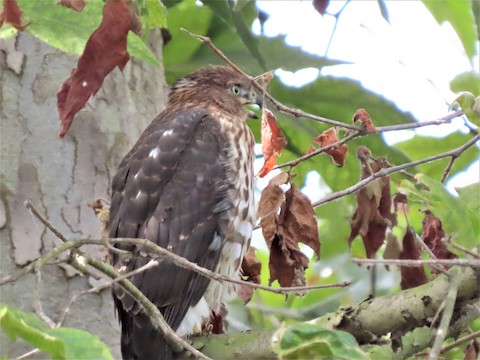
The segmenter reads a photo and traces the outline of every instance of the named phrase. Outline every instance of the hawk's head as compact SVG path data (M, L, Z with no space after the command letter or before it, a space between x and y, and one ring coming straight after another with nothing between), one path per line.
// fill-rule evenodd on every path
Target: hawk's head
M182 105L184 108L186 104L194 106L199 105L216 108L237 115L246 117L248 113L243 106L247 104L256 104L261 106L261 100L257 95L253 89L252 81L231 68L220 66L213 66L204 68L177 80L172 87L169 97L169 106Z

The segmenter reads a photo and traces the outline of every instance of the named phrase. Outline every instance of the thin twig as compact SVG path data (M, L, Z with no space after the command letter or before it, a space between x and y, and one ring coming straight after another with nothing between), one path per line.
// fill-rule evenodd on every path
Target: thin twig
M456 266L454 265L467 267L480 268L480 260L468 259L440 259L432 260L434 259L416 260L387 259L367 259L353 258L352 261L353 262L360 265L367 265L380 264L395 265L409 267L416 267L424 265L428 265L430 266L437 265Z
M307 113L299 109L292 109L275 99L267 92L265 90L262 85L257 82L256 78L252 77L246 73L234 63L219 49L214 45L210 38L193 33L183 28L180 29L208 46L223 60L239 73L251 80L254 87L262 93L280 112L289 114L295 117L300 117L307 118L330 125L352 130L363 131L362 128L357 126L348 124L334 120L322 117Z
M459 269L454 269L453 274L449 277L450 279L449 289L447 294L446 303L443 313L441 321L437 331L434 343L428 357L429 360L433 360L437 359L440 353L442 346L444 340L447 335L448 329L452 316L455 304L457 297L458 289L460 278L459 273Z
M441 183L445 183L446 180L454 163L458 157L459 156L451 156L451 157L442 175L442 177L440 181Z
M288 292L307 291L314 290L337 287L346 287L350 285L350 282L345 281L340 283L316 285L289 287L283 287L275 288L225 276L202 267L180 256L169 251L146 239L132 238L113 238L108 240L112 243L132 244L145 247L154 252L154 253L171 261L178 266L195 272L212 280L223 282L228 282L257 289L263 290L279 294L284 294ZM99 240L91 239L85 239L85 244L105 245ZM149 254L150 257L154 257L153 254Z
M55 236L63 242L68 242L68 239L40 213L33 205L31 201L32 200L27 199L26 201L25 199L24 205L35 217L41 221L43 225L49 229Z
M480 259L480 255L479 254L474 252L469 249L462 246L450 240L449 239L449 244L454 248L467 254L477 259Z
M444 346L441 348L440 353L444 353L449 351L454 348L466 342L480 338L480 330L460 338L452 343Z
M455 154L460 154L480 140L480 135L477 135L461 146L455 149L450 151L407 163L382 169L368 177L349 187L343 190L336 192L325 197L311 204L316 207L328 202L335 200L355 192L377 179L389 174L412 167L426 163L449 157Z
M332 144L322 147L295 159L276 166L275 169L277 169L289 166L291 169L297 165L301 162L311 158L317 155L340 146L356 137L364 135L365 134L355 131L346 136L341 140Z

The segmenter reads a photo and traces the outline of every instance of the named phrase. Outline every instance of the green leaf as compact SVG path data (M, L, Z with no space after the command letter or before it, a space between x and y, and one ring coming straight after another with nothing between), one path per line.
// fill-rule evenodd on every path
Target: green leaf
M445 21L448 21L452 26L456 32L462 43L466 54L471 60L476 54L476 40L477 36L474 16L472 8L472 1L470 0L463 1L453 0L444 0L440 1L436 0L421 0L434 17L439 24L441 24Z
M464 113L468 120L478 126L480 123L480 96L475 97L472 93L466 91L460 93L451 105L451 109L458 106Z
M172 39L164 49L164 64L167 71L167 79L171 82L176 79L179 75L184 75L192 70L187 64L187 69L184 73L180 69L184 68L186 63L188 64L190 59L197 50L203 44L186 33L180 30L183 27L194 34L206 35L213 15L209 9L205 7L198 7L193 0L188 1L184 1L169 9L167 18ZM205 62L202 66L208 65Z
M480 75L473 71L470 72L465 72L458 75L450 82L450 87L451 91L455 93L459 93L465 91L473 93L471 94L480 95Z
M157 58L147 46L140 37L138 37L134 32L129 31L127 41L127 49L131 56L135 57L143 61L148 64L156 66L160 66L161 64Z
M57 0L44 0L40 1L22 0L17 1L24 13L25 21L31 23L25 30L43 41L67 53L81 54L89 37L99 25L102 19L103 3L101 0L96 0L88 1L82 12L78 13L73 10L57 4Z
M48 333L63 342L65 349L65 359L98 359L113 360L113 358L108 347L98 337L93 335L88 332L79 329L62 327L49 330Z
M446 151L454 149L462 145L470 139L470 135L459 132L455 132L442 138L416 135L412 138L395 144L394 147L402 151L410 159L414 160L435 155ZM449 179L462 171L474 161L478 159L478 151L475 147L471 147L464 152L454 163L450 171ZM415 168L415 170L435 179L439 179L442 177L444 170L448 163L449 159L445 158L437 161L421 165Z
M367 355L360 348L353 335L342 331L326 329L320 326L306 323L298 323L287 327L283 326L273 335L272 346L273 350L278 354L280 359L310 359L308 358L323 359L368 359Z
M477 211L480 191L478 183L473 185L464 190L458 198L451 195L446 189L442 183L427 176L419 173L416 177L419 184L427 185L428 191L424 187L419 187L407 180L402 181L398 189L406 192L410 201L420 203L428 209L440 219L447 234L451 235L455 241L468 248L471 248L478 245L478 240L480 237L480 212Z
M103 1L99 0L92 0L87 2L83 11L79 13L63 6L58 5L56 0L44 0L40 1L22 0L18 0L19 5L23 11L25 16L25 21L31 22L26 31L43 41L65 52L75 54L81 54L85 47L86 42L92 34L98 27L101 21L103 12ZM138 58L150 64L157 65L161 64L156 57L139 37L131 32L128 33L128 50L131 56Z
M159 0L147 0L146 4L148 13L147 20L148 27L151 29L154 28L167 28L167 10L164 4Z
M6 332L10 339L15 340L18 335L30 344L51 355L53 359L65 359L65 349L62 341L48 334L48 328L35 315L5 306L0 307L0 324L4 331Z
M227 0L202 0L203 4L211 8L214 13L218 16L228 25L233 25L238 35L255 60L256 60L264 72L267 70L265 59L263 57L259 47L258 40L252 33L249 25L245 20L245 11L248 10L245 4L241 7L242 12L235 9L235 4Z
M0 325L11 340L21 337L30 344L44 352L49 353L53 359L97 359L114 360L107 346L95 336L85 331L72 328L59 328L51 329L44 325L38 317L31 313L29 313L7 306L0 306Z

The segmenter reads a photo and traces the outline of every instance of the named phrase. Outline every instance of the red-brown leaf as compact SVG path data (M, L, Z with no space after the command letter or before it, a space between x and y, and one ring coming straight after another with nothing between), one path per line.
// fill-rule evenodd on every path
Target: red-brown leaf
M465 349L464 354L464 360L478 360L478 356L480 352L479 349L478 343L476 341L472 341L472 343Z
M62 139L70 127L74 116L85 104L91 95L95 94L100 88L105 78L117 65L122 71L130 57L126 49L127 41L127 36L131 23L129 10L123 0L107 0L104 7L102 22L99 27L90 37L83 52L78 61L77 68L73 70L71 76L66 80L57 94L57 106L62 126L60 134Z
M351 233L348 240L349 246L354 239L358 234L362 237L368 258L373 258L376 252L383 243L385 239L387 227L392 227L396 222L396 216L391 212L392 202L390 191L390 176L384 176L372 182L357 192L357 208L350 222L351 228ZM372 159L370 151L367 147L362 146L357 149L357 158L362 166L361 175L361 179L364 179L379 171L386 165L382 158Z
M286 205L285 210L281 214L280 219L282 223L283 230L282 235L290 241L288 242L295 245L301 242L307 245L314 250L318 258L320 257L320 243L319 239L318 226L314 210L310 200L305 196L295 184L291 184L291 188L286 192Z
M23 24L22 23L21 19L22 15L22 11L18 5L16 0L3 0L3 8L0 14L0 28L2 27L4 22L10 24L18 30L22 31L31 23Z
M291 184L291 188L286 192L286 200L283 204L280 214L277 219L278 231L273 238L271 243L269 267L270 271L270 284L277 279L281 286L300 286L305 285L306 281L304 272L307 267L309 262L307 258L300 249L298 244L301 242L309 246L314 250L318 257L320 256L320 246L317 223L313 208L311 203L295 184Z
M353 123L356 123L357 121L361 123L361 127L367 132L373 133L377 131L368 113L365 109L361 108L362 109L358 109L354 115L353 119Z
M262 219L276 213L281 206L281 205L285 200L285 195L283 191L279 185L286 184L289 179L289 174L285 172L281 172L269 181L269 183L262 192L258 207L257 214L257 218Z
M258 174L259 177L263 177L274 168L276 164L276 160L275 156L281 156L281 149L287 145L287 141L283 133L276 123L275 117L271 111L267 109L264 109L262 115L261 135L262 139L262 152L265 162Z
M328 7L329 1L330 0L313 0L313 5L316 11L320 13L323 16L326 12L326 8Z
M313 141L323 147L337 143L339 140L335 128L329 128L321 134L313 139ZM344 144L333 148L326 151L326 152L331 158L334 163L339 167L343 167L347 154L348 146Z
M58 4L72 9L78 12L81 12L85 6L85 1L83 0L59 0Z
M431 249L435 256L439 259L453 259L458 257L454 253L450 252L445 244L442 240L444 239L445 235L441 221L431 212L428 210L424 212L425 214L424 218L422 221L422 225L423 231L421 236L426 245ZM445 266L445 268L449 269L449 266ZM432 273L436 270L432 268Z
M402 290L416 287L426 283L427 279L423 266L412 267L400 266L401 276L401 288ZM399 256L399 259L412 260L420 259L421 251L417 245L415 239L415 235L411 229L407 229L407 231L403 239L403 249Z
M245 281L248 281L256 284L260 284L261 280L261 263L256 256L254 247L250 247L246 255L243 260L242 265L242 274ZM253 295L254 289L250 287L242 285L238 285L236 289L237 294L242 301L246 304L250 301Z

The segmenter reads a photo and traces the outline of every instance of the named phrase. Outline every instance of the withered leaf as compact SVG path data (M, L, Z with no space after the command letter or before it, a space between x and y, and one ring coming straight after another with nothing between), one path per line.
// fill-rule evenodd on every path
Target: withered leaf
M305 285L306 282L304 272L309 263L308 259L298 246L300 242L306 244L314 250L318 257L320 257L320 245L317 222L313 208L311 203L295 184L292 184L290 189L286 193L286 197L277 220L277 232L274 236L271 243L269 267L270 271L270 283L276 280L283 286L298 286Z
M362 108L357 110L353 117L353 123L361 122L361 127L367 132L373 133L377 131L368 113L365 109Z
M343 144L330 149L324 152L329 155L336 166L337 164L338 168L343 166L347 155L348 147L346 144ZM325 146L331 145L339 141L337 133L335 128L329 128L321 134L313 139L313 141L322 147L327 147Z
M427 210L423 212L425 215L422 221L422 226L423 230L421 238L425 243L432 251L435 256L439 259L453 259L458 257L455 254L449 251L443 240L445 237L445 233L441 222L431 211ZM434 268L432 268L432 272L436 272ZM448 269L449 265L444 267Z
M78 61L77 68L73 70L70 76L64 83L57 94L57 106L60 117L61 125L60 137L64 137L70 127L75 115L85 104L91 95L95 94L100 88L105 78L117 65L122 71L130 58L126 48L127 44L127 36L131 23L129 9L123 0L106 0L104 8L102 21L99 27L90 37L81 56Z
M313 5L316 11L320 13L323 16L326 12L326 8L328 7L329 1L330 0L313 0Z
M465 349L464 354L464 360L478 360L478 357L480 353L479 347L477 342L476 341L472 341L472 343Z
M210 322L211 328L209 329L201 329L206 333L221 334L225 333L225 322L224 320L227 314L227 311L224 304L222 302L220 309L218 313L212 311L210 318Z
M264 177L267 173L271 171L276 164L276 160L275 156L281 156L281 149L287 145L287 141L283 133L276 123L275 117L271 111L265 108L264 107L262 115L261 135L262 141L262 152L265 162L258 174L259 177Z
M0 28L3 26L4 22L9 24L16 28L17 30L22 31L31 23L22 24L21 18L22 16L22 12L16 0L3 0L3 8L0 14Z
M59 0L58 4L62 5L63 6L68 7L78 12L81 12L85 6L85 0Z
M296 184L291 184L291 188L286 193L286 203L280 214L280 220L283 230L282 235L294 243L297 244L301 242L309 246L316 254L319 259L320 255L320 245L317 220L311 202L301 191Z
M273 214L277 212L281 205L285 200L285 195L283 191L279 185L286 184L289 180L289 174L285 172L281 172L269 181L269 183L266 188L262 191L261 196L258 207L257 214L257 218L262 219Z
M351 228L351 232L348 240L349 246L358 234L361 236L366 250L367 258L373 258L385 239L387 227L392 227L396 222L396 215L391 212L392 202L390 191L390 176L383 176L362 188L356 193L357 201L357 208L350 222ZM364 146L360 146L357 150L357 158L360 162L362 168L361 173L361 179L365 179L378 171L387 165L380 158L376 159L372 159L370 150Z
M427 279L423 266L412 267L400 266L401 276L401 288L402 290L416 287L426 283ZM408 228L406 233L403 239L403 249L399 256L399 259L409 259L413 260L420 259L421 251L417 244L415 240L415 234L412 229Z
M250 247L248 251L243 260L241 269L244 280L257 284L261 284L261 263L256 256L254 247ZM250 301L253 295L254 289L250 287L242 285L238 285L236 289L237 294L242 301L246 304Z

